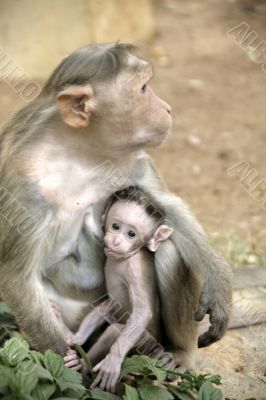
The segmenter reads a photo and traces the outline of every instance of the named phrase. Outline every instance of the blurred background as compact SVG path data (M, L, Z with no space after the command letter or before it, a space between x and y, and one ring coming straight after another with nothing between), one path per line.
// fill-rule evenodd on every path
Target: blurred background
M62 58L77 48L93 42L129 41L138 45L137 54L153 63L155 74L153 86L157 93L171 105L174 124L172 135L161 148L150 151L169 188L187 202L208 233L211 241L234 267L248 266L253 271L239 289L243 290L252 276L261 280L261 286L249 295L253 300L258 297L265 303L266 229L266 115L265 104L266 82L266 1L258 0L163 0L57 0L35 1L29 0L0 0L0 125L14 112L37 94L39 88ZM204 353L208 360L205 370L213 366L213 354L220 352L219 362L214 365L229 375L229 394L236 390L241 376L241 385L248 395L249 385L258 388L266 372L265 362L257 356L256 366L243 350L244 337L231 334L222 342L229 347L225 355L218 343ZM233 178L232 168L241 162L251 174L244 185ZM266 349L265 329L262 344L252 343L253 348ZM249 370L250 383L246 375L247 363Z

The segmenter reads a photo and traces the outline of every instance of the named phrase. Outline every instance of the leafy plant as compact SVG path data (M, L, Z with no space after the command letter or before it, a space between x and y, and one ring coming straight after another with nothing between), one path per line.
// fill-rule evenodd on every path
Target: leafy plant
M82 383L82 376L77 372L64 366L63 358L49 349L43 354L30 349L29 345L18 331L18 325L5 304L0 301L0 331L4 333L0 338L0 364L0 398L4 400L47 400L51 399L62 400L84 400L88 399L101 400L173 400L222 400L222 391L215 386L221 383L221 376L198 375L191 371L183 374L165 368L156 360L146 356L136 355L126 358L122 366L119 385L122 395L115 395L104 391L99 388L87 389ZM75 346L76 349L89 368L88 387L95 377L92 371L92 366L86 354L80 346ZM166 379L169 374L174 375L179 379L178 384L169 384Z
M23 400L38 399L42 400L60 398L58 397L81 399L85 394L86 390L82 383L82 378L80 374L73 370L64 367L63 359L51 350L47 351L43 354L30 350L27 342L14 337L8 340L0 351L0 395L2 399Z
M141 356L135 355L129 358L126 358L123 364L120 379L121 380L129 376L131 377L131 383L132 387L125 385L126 392L123 398L125 400L154 400L152 399L169 400L173 399L182 400L222 400L222 392L212 384L221 385L221 377L218 375L211 376L207 374L203 375L198 375L192 371L185 373L181 373L171 370L166 369L157 361L146 356ZM177 386L172 385L166 382L167 374L177 376L180 380Z

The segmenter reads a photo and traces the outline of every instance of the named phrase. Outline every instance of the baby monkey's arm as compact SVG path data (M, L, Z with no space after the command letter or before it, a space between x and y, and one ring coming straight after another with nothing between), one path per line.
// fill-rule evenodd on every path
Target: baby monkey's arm
M93 369L94 372L100 371L98 375L91 386L92 388L99 385L103 389L111 390L114 394L117 381L119 377L122 363L128 351L136 345L142 336L152 320L154 308L154 301L156 294L153 286L151 283L150 277L142 266L136 264L133 271L125 277L125 282L129 292L132 309L132 313L127 321L125 326L112 346L108 355L98 364Z
M154 293L154 289L149 276L145 270L147 266L139 265L135 265L134 270L126 277L130 298L132 312L118 338L112 346L109 353L114 353L120 357L122 361L123 361L129 350L135 346L145 331L152 320L154 308L154 299L157 293Z
M74 335L72 332L71 341L73 343L82 345L95 330L106 321L110 310L110 306L111 300L105 300L97 306L93 308L93 310L89 312L83 320L78 330Z
M60 323L63 329L64 335L66 338L69 345L74 344L78 344L82 345L93 332L104 322L108 315L110 310L110 299L104 301L90 311L83 320L77 332L73 333L65 324L61 314L60 307L54 302L50 301L52 307L56 316Z

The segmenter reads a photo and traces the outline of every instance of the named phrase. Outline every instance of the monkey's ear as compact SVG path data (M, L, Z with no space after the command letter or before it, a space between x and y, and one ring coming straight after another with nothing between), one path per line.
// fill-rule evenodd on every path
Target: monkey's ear
M153 236L149 241L147 245L147 247L150 251L155 252L156 252L161 242L165 241L166 240L170 237L173 232L173 228L170 227L166 225L160 225L155 232Z
M73 85L60 92L57 97L58 108L60 116L65 123L74 128L84 128L88 126L90 121L90 118L95 108L95 104L93 100L94 94L92 87L89 85Z

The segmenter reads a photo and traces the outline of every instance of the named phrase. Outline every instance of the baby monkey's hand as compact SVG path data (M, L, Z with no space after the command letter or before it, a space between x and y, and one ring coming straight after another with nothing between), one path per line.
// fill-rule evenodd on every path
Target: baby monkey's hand
M82 361L75 350L69 348L66 353L65 357L64 358L64 363L65 367L67 367L77 371L83 369L83 365Z

